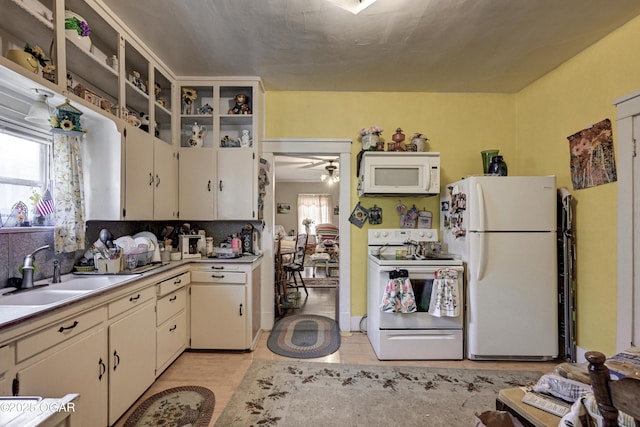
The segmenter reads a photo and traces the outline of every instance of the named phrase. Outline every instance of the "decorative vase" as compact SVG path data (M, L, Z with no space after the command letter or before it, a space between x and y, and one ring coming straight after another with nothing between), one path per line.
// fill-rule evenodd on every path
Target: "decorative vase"
M88 52L90 51L92 43L89 35L84 35L79 34L74 23L75 22L74 17L78 21L89 27L85 19L81 16L69 10L65 10L65 36L78 47Z
M40 70L40 65L38 61L34 56L27 52L20 50L14 49L10 49L7 53L7 58L13 62L21 66L31 72L38 74Z
M414 138L412 138L411 143L415 145L418 152L421 152L426 151L426 138L418 137Z
M481 152L482 159L483 163L483 173L488 175L489 171L489 166L493 157L498 155L499 151L500 150L486 150Z
M405 137L403 133L402 134L402 129L398 128L391 138L396 144L396 151L404 151L404 148L402 147L404 140Z
M488 170L488 174L492 175L503 176L507 176L507 166L502 157L498 155L493 157L489 166Z
M362 135L361 139L362 143L362 149L366 151L372 150L375 149L375 148L379 141L379 135L371 133L372 134L368 134Z

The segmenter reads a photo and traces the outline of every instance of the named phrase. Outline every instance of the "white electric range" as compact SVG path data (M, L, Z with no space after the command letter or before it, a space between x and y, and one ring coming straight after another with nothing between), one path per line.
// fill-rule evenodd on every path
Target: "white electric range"
M463 262L453 256L434 251L438 246L438 232L434 229L369 229L368 234L367 335L379 360L429 360L442 359L459 360L463 359L464 293L464 271ZM455 317L437 317L428 313L429 306L436 272L442 269L450 269L458 272L460 315ZM389 274L397 270L406 270L415 295L417 312L411 313L392 313L384 312L380 309L385 287L389 279Z

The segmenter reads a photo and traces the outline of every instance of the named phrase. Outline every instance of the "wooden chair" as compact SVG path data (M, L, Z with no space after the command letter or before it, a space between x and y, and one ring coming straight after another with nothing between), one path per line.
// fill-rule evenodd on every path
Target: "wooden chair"
M304 262L306 251L307 235L305 232L297 235L295 251L292 262L284 265L284 269L287 273L288 281L288 287L299 289L301 286L304 290L306 295L308 295L308 291L302 277L301 272L304 271ZM297 281L296 273L300 281L300 285ZM294 285L290 285L291 279L293 279Z
M618 427L618 411L622 411L634 418L636 427L640 427L640 380L632 378L625 378L618 380L611 380L609 370L605 364L606 358L604 354L596 351L591 351L584 354L589 363L589 375L593 391L599 410L603 417L603 427Z

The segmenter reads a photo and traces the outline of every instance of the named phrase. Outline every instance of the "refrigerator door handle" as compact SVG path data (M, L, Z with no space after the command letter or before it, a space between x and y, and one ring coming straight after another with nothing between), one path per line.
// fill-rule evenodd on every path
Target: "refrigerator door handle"
M478 222L477 231L482 232L486 230L485 217L485 204L483 190L481 184L477 182L476 186L476 190L478 201Z
M483 190L481 184L477 182L476 186L476 190L478 201L478 218L479 222L478 226L479 250L479 256L477 272L476 274L477 280L481 280L485 274L487 258L486 237L484 231L486 230L485 215L485 204Z
M484 277L486 269L487 257L487 248L485 244L486 240L486 233L481 232L477 233L479 241L479 253L478 266L476 276L476 280L480 280Z

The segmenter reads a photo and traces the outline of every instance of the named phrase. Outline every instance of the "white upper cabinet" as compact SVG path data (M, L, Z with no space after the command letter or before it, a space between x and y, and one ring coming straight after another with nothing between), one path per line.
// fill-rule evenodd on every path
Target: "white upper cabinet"
M263 89L259 78L235 78L231 78L194 81L179 81L180 112L179 116L180 136L180 218L186 220L208 219L227 220L256 220L262 218L258 201L258 162L262 129L261 115Z

